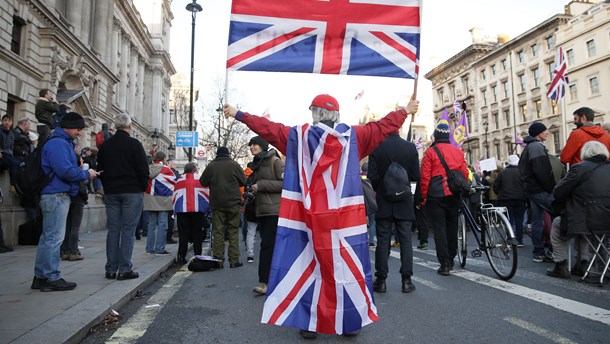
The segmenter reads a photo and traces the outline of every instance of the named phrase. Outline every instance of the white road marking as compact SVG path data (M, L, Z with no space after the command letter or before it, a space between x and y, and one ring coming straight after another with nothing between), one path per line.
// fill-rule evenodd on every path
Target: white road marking
M576 344L576 342L562 336L553 333L543 328L537 326L533 324L513 317L507 317L502 319L512 324L520 327L526 330L553 341L553 342L561 344Z
M168 282L164 285L147 301L147 305L143 305L140 309L107 340L105 344L117 344L134 343L143 336L150 325L153 322L164 306L179 289L175 286L180 286L186 278L193 273L187 270L179 270L172 276Z

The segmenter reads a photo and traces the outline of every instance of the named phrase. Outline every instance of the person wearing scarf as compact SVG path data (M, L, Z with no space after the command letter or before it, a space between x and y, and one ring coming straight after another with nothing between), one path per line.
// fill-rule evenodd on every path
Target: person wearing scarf
M241 111L228 104L224 105L224 115L242 122L286 156L286 163L277 234L262 322L277 325L298 328L303 338L316 338L316 333L356 335L362 327L378 320L377 310L374 306L365 210L359 161L369 155L388 135L401 127L409 113L414 114L418 108L418 100L411 100L406 108L397 109L378 121L352 126L340 122L339 104L333 96L324 94L314 97L310 107L313 123L290 127Z

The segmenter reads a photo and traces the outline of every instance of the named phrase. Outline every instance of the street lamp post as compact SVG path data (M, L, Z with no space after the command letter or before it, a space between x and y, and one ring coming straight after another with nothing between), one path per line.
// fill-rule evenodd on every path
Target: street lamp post
M197 4L197 0L193 0L193 2L186 5L186 10L192 13L192 29L191 52L191 60L190 83L190 95L189 118L189 131L193 132L193 90L194 68L194 54L195 34L196 14L202 11L201 5ZM189 147L188 154L188 161L192 162L193 155L192 152L192 147Z
M489 159L489 151L488 134L488 128L489 124L486 120L483 124L485 132L485 142L484 142L486 149L486 159Z
M170 160L175 159L175 156L176 148L172 142L171 141L168 147L167 146L168 154Z

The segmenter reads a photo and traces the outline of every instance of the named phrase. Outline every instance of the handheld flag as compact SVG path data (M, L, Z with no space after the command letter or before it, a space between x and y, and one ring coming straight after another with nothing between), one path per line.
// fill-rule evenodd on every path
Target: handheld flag
M453 104L453 107L454 113L456 116L461 114L462 113L462 109L459 100L456 98Z
M451 122L449 116L448 110L445 108L439 119L438 123L444 123L448 125L450 130L449 137L450 143L455 146L459 148L460 148L460 146L455 140L454 136L454 132L450 123Z
M294 0L281 2L274 0L233 0L232 6L227 58L227 69L251 71L291 72L379 76L403 78L416 78L419 71L420 20L420 0L385 1L371 0L345 1Z
M464 111L459 121L452 134L454 140L457 144L460 148L464 141L469 135L468 125L467 118L467 113Z
M569 82L568 79L567 66L565 58L562 47L559 47L557 53L555 61L555 68L552 73L552 77L551 84L547 93L547 97L552 98L557 104L564 97L565 93L565 89Z

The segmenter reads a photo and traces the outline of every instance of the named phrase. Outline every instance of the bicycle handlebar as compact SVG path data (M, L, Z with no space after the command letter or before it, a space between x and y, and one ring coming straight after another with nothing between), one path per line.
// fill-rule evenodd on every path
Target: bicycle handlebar
M484 192L489 190L490 188L491 187L487 186L479 184L480 185L471 186L471 190L477 192Z

